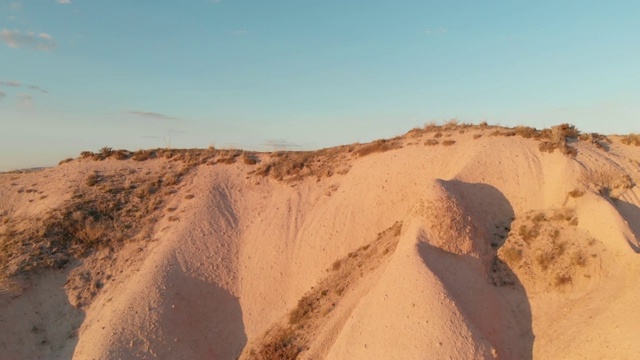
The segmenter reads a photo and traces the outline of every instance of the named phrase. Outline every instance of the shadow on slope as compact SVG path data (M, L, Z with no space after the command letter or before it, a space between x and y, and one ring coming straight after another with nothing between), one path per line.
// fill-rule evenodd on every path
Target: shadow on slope
M511 269L496 257L497 249L503 245L514 215L513 210L509 202L499 190L487 184L473 184L455 180L441 182L446 189L458 198L466 213L477 227L485 229L478 234L484 234L486 238L473 240L487 242L486 247L491 249L482 261L467 255L459 255L448 252L423 241L418 244L418 251L426 266L440 279L454 301L469 321L492 345L500 359L532 359L534 336L532 328L532 320L531 309L525 289ZM488 270L486 264L491 264Z
M633 234L635 238L636 243L631 242L631 240L627 239L629 245L635 253L640 253L640 208L636 205L625 201L620 199L616 199L614 203L617 209L620 214L627 222L629 227Z
M238 357L247 342L239 299L228 291L217 284L196 278L177 270L167 283L167 287L161 301L158 325L161 333L161 341L156 344L154 351L160 358L211 359L234 359ZM149 332L154 332L154 328L145 330Z
M27 281L28 286L23 293L16 293L0 285L0 358L7 359L71 359L78 341L77 331L86 316L83 311L72 306L64 289L64 284L67 277L68 271L44 271Z

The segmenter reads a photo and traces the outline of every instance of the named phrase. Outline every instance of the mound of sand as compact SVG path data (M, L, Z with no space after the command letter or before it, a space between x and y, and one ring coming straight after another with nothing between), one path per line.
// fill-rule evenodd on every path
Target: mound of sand
M209 151L94 154L37 172L0 174L0 265L5 274L0 280L0 358L114 359L119 358L199 359L417 359L630 359L640 352L637 336L640 317L640 261L640 148L618 137L582 136L565 127L549 131L451 125L414 130L395 139L305 153L252 153Z

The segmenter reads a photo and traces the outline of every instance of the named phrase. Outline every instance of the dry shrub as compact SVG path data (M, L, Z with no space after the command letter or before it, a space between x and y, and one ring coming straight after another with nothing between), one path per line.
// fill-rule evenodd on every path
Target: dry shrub
M551 129L552 140L557 142L563 139L571 138L575 139L579 137L580 132L575 126L571 124L564 123L553 127Z
M362 146L355 151L358 156L361 157L374 153L381 152L385 152L394 149L390 142L386 140L379 140Z
M484 135L480 134L474 134L473 137L474 140L482 137Z
M611 143L611 140L607 137L603 135L596 133L582 133L578 136L578 140L591 143L600 148L604 150L607 150L603 144L604 143Z
M242 155L243 163L249 165L253 165L257 164L258 160L256 156L252 154L248 154L246 153Z
M311 315L312 313L316 311L320 304L321 299L328 294L329 290L327 289L319 292L314 292L310 294L306 295L299 300L296 308L290 313L289 318L289 322L291 325L295 325L301 322Z
M85 184L89 186L94 186L100 181L100 177L98 174L94 173L89 175L88 175L86 179L85 180Z
M529 244L540 235L539 227L537 225L530 228L529 228L525 225L521 225L519 229L519 234L522 238L525 243Z
M525 126L517 126L514 131L516 135L518 135L524 138L532 138L536 136L537 130L536 128Z
M136 198L143 199L157 192L157 188L153 184L149 183L144 183L135 189L133 194Z
M456 129L459 125L459 121L457 118L453 118L446 122L442 127L445 130L451 130Z
M547 270L556 260L564 254L566 250L566 246L565 242L552 241L552 248L547 251L540 253L536 256L536 260L538 264L543 270Z
M571 260L572 265L575 265L581 267L585 267L588 261L588 257L581 251L577 251L579 252L574 253Z
M441 143L445 146L450 146L456 143L456 141L454 140L445 140Z
M58 165L60 165L70 162L74 160L73 158L67 158L63 160L58 163Z
M117 160L125 160L130 158L131 157L131 153L129 151L122 149L115 151L111 154L111 157L115 158Z
M434 146L439 144L439 141L435 139L429 139L423 144L426 146Z
M511 129L500 132L500 135L506 137L511 137L516 135L516 131L514 130L509 130Z
M106 158L110 157L113 153L113 149L110 147L104 147L100 149L99 152L102 156Z
M434 138L439 138L443 137L443 133L441 132L437 132L439 133L434 134Z
M427 132L431 132L435 131L438 127L437 123L434 121L432 121L428 123L425 123L424 128L425 131Z
M134 153L132 157L132 160L137 161L145 161L155 156L155 153L151 150L139 150Z
M537 224L538 223L545 221L547 221L546 215L542 212L538 212L532 219L532 221Z
M262 360L296 360L304 348L297 344L297 334L293 329L289 328L288 329L278 328L271 334L271 338L261 347L257 353L253 352L250 354L252 358L256 358Z
M570 275L566 274L556 274L554 282L554 286L559 287L567 285L572 283L572 278Z
M179 176L175 173L168 173L170 174L166 174L163 179L163 185L172 186L177 184L179 180Z
M568 193L572 198L577 198L582 196L586 193L585 192L581 190L576 188Z
M568 155L573 157L577 156L577 150L574 148L567 145L564 141L560 142L546 141L542 141L539 145L539 150L542 152L553 153L557 149L561 149L562 154Z
M640 146L640 134L630 134L622 137L621 142L626 145Z

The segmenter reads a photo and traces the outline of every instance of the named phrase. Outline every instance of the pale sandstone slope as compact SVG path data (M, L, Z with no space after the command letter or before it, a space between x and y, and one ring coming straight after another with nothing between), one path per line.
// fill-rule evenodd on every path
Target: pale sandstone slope
M637 341L640 293L638 254L640 230L639 148L613 142L608 152L584 141L569 143L579 151L575 158L557 152L541 154L536 141L519 137L490 137L487 131L473 130L464 133L450 132L454 145L423 146L432 133L397 140L403 147L347 160L350 170L345 174L286 182L250 173L257 165L238 164L195 167L166 198L166 208L177 208L155 223L151 241L129 245L107 261L100 262L100 251L78 268L115 274L80 311L53 298L39 312L56 312L57 316L31 315L21 322L15 311L27 312L32 302L46 303L50 295L35 289L51 283L49 274L35 277L20 296L0 293L0 322L4 330L0 336L0 357L61 358L93 359L144 358L259 358L264 345L277 344L284 331L290 338L282 343L301 348L300 358L358 358L549 359L631 359L640 349ZM64 187L80 182L95 169L117 172L123 167L146 166L160 171L166 160L150 160L142 164L110 159L100 162L81 160L12 180L2 174L0 211L22 216L36 214L64 200ZM9 182L28 183L47 176L38 188L51 195L39 209L16 194ZM306 304L310 307L302 320L292 324L288 313ZM42 333L31 331L33 322L50 334L47 344L37 344ZM541 234L525 241L519 227L536 228ZM397 235L383 235L397 223L402 225ZM269 163L269 155L262 154L262 163ZM568 195L578 188L582 195ZM485 134L474 140L473 133Z

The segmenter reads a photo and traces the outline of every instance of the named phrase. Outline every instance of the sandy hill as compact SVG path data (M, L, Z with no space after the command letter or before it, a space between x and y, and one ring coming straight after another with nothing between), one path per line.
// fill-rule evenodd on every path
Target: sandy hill
M256 153L233 150L151 150L131 152L106 148L37 172L0 174L0 359L586 359L635 359L640 352L640 143L638 136L606 136L582 133L568 125L541 130L452 123L413 130L397 138L309 152Z

